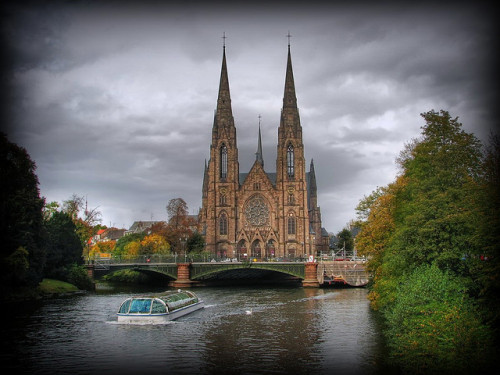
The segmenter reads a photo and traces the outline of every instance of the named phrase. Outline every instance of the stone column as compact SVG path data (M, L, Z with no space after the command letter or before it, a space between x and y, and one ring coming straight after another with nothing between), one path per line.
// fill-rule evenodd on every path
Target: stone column
M318 288L319 286L319 282L317 277L317 273L318 263L314 262L309 262L305 263L305 277L303 281L302 282L303 287L313 287Z
M177 266L177 279L171 283L171 286L181 288L186 287L190 287L193 283L193 282L190 278L190 268L191 264L189 263L178 263Z

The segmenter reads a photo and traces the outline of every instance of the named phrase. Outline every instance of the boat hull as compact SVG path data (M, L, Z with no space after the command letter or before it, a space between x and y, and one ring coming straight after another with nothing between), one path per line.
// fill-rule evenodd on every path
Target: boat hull
M117 321L121 323L136 324L156 324L165 322L177 319L183 316L204 308L204 301L199 301L199 302L177 309L171 312L158 314L128 314L118 313L117 316L118 316Z

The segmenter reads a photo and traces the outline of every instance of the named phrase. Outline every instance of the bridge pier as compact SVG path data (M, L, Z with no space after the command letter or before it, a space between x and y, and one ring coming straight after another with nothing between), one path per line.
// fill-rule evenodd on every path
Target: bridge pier
M87 270L87 274L92 281L94 281L95 272L94 274L95 267L94 264L86 264L85 266Z
M187 288L193 285L195 282L190 279L190 273L191 263L177 263L177 279L171 282L170 285L173 287L183 288Z
M319 283L318 279L317 274L318 263L314 262L307 262L309 263L305 263L305 276L302 282L302 286L305 287L310 287L319 288Z

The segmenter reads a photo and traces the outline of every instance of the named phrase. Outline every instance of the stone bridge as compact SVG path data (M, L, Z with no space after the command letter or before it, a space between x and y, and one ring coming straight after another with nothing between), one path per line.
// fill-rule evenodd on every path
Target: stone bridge
M209 281L244 279L256 279L279 274L301 280L303 287L318 287L326 283L324 275L327 279L333 275L345 281L345 284L356 286L365 285L368 279L362 264L354 262L224 262L164 263L121 263L97 262L87 265L89 275L93 278L99 278L103 275L124 269L130 269L146 273L159 273L170 279L169 285L175 287L189 287L199 285Z

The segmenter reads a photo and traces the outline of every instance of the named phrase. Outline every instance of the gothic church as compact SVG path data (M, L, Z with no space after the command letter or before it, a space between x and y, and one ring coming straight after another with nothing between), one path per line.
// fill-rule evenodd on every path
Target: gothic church
M262 151L260 128L255 162L248 173L240 173L239 169L236 130L232 111L226 60L225 45L223 51L222 64L217 104L213 125L209 162L205 166L202 193L202 207L199 214L199 229L205 237L206 249L215 255L241 259L259 259L307 257L328 250L328 235L322 226L320 209L317 202L317 189L313 160L307 173L302 136L302 129L297 104L291 58L289 44L283 101L283 105L278 133L276 173L265 172Z

